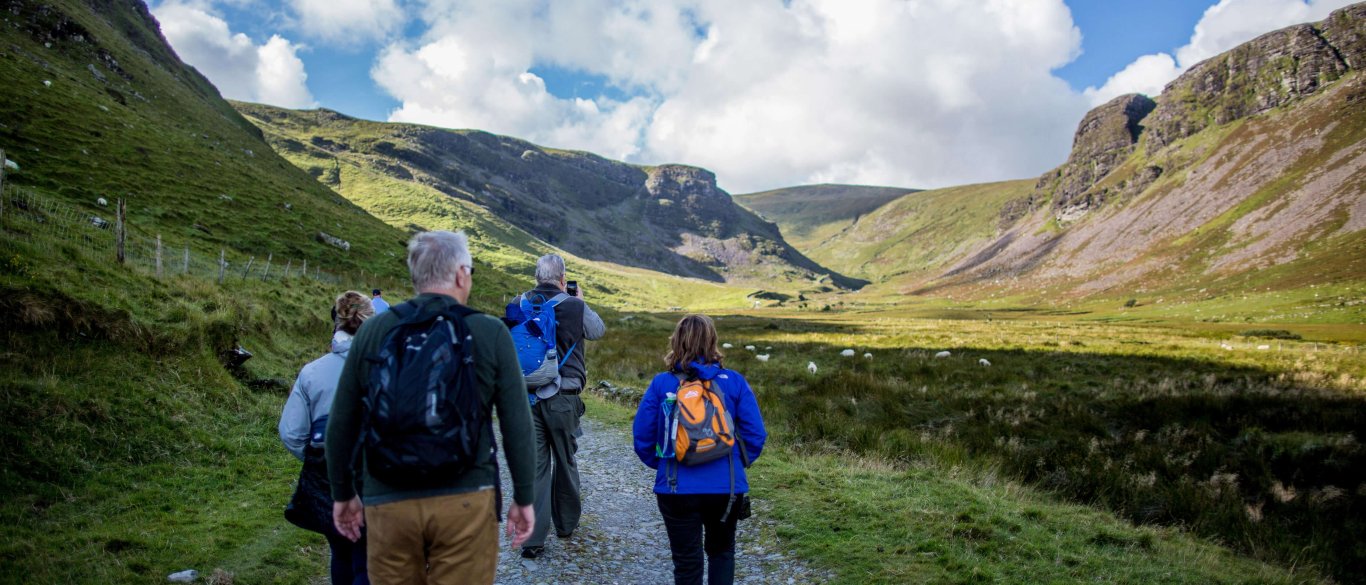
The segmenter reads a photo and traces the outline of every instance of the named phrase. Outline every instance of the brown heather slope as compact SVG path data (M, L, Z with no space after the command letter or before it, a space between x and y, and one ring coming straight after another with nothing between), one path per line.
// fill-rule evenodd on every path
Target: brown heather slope
M1366 76L1366 7L1365 3L1337 10L1324 22L1294 26L1267 34L1196 66L1170 84L1157 99L1126 95L1091 110L1079 124L1069 160L1034 181L976 185L907 194L865 214L835 235L802 250L814 260L850 276L870 279L889 292L946 295L962 298L1011 297L1027 302L1162 294L1174 299L1205 288L1225 294L1366 283Z
M945 272L939 286L995 281L1007 288L1044 288L1067 295L1142 293L1180 285L1226 281L1272 267L1285 266L1282 283L1260 283L1275 287L1366 280L1366 203L1366 80L1357 68L1363 60L1361 46L1350 39L1366 25L1366 3L1339 10L1323 23L1297 26L1270 33L1198 65L1167 86L1155 104L1141 96L1123 96L1090 112L1080 125L1069 162L1042 177L1029 197L1012 202L1002 213L1012 226L993 242L966 256Z

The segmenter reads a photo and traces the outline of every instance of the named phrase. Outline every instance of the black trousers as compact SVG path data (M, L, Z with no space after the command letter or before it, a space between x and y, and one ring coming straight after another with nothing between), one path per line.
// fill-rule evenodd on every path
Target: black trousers
M366 543L364 538L355 543L339 535L328 535L327 540L331 550L330 573L332 585L368 585Z
M730 494L656 494L659 508L669 537L676 585L702 585L705 551L707 583L711 585L731 585L734 579L735 559L735 538L737 522L734 512L723 524L722 519Z

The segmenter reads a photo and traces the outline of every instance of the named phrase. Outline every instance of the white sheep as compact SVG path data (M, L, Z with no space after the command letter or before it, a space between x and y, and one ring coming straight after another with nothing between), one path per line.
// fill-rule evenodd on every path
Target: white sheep
M934 359L942 359L947 358L951 356L951 352L947 351L940 351L934 355Z
M1257 348L1259 350L1269 350L1271 346L1267 345L1258 345Z
M841 356L846 357L853 357L857 353L852 349L845 349L841 352Z
M981 358L978 362L980 366L986 367L990 367L991 363L986 359L985 358Z
M106 199L102 197L101 197L97 199L96 203L101 206L103 207L108 205L108 203Z
M862 356L866 359L871 359L873 358L873 354L866 352Z
M727 342L722 344L722 348L725 349L731 349L734 347L733 344Z
M757 354L755 357L761 362L768 362L771 355L767 354Z
M14 171L19 171L20 169L19 165L13 160L5 159L3 164L5 168Z
M765 349L766 351L774 349L771 347L773 346L766 346Z
M50 88L52 84L53 83L49 80L43 80L43 84L46 88Z
M753 352L756 351L756 347L753 345L746 345L744 348L745 350Z
M816 374L818 369L816 364L809 360L807 367L808 371L813 375Z
M1221 342L1220 347L1225 350L1234 350L1233 346L1230 345L1226 343L1222 343Z

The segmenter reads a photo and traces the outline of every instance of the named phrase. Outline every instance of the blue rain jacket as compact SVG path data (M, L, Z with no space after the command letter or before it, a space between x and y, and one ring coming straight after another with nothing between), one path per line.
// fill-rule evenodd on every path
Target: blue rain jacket
M663 442L664 413L662 408L668 392L677 392L680 385L678 378L671 372L664 372L655 376L642 399L633 423L634 451L646 466L657 470L654 493L703 494L731 494L730 474L726 465L731 465L734 470L734 493L747 493L749 488L738 444L728 459L720 459L695 466L682 466L673 457L661 458L656 453L656 444ZM712 390L722 395L727 409L733 418L750 463L756 460L762 452L768 435L754 394L744 377L737 372L716 365L693 362L688 366L697 372L699 378L712 381ZM668 476L676 468L676 486L671 491Z

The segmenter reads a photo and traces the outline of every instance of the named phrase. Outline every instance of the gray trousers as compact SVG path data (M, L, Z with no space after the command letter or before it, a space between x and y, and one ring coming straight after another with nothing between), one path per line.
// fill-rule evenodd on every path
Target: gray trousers
M543 546L552 523L558 535L567 535L577 529L581 515L580 479L576 461L577 439L581 435L580 418L585 410L580 396L560 393L546 399L539 399L531 409L535 432L537 460L535 515L535 529L523 547Z

